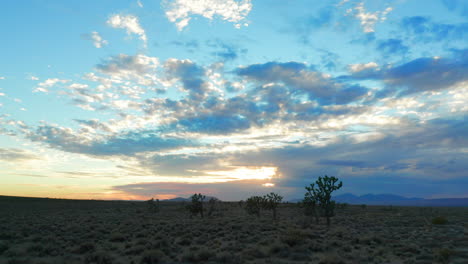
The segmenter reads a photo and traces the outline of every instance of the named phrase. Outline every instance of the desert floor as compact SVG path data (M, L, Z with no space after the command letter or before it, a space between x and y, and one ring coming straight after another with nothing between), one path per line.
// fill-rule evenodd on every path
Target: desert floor
M274 222L270 211L262 211L260 217L247 215L244 209L237 203L218 203L212 216L190 218L182 202L161 202L159 213L149 211L146 202L96 201L86 201L4 197L0 198L0 263L166 263L461 263L468 264L468 208L440 208L373 206L351 206L337 209L329 228L323 218L318 225L314 219L303 216L303 210L296 204L281 204L278 212L280 218ZM431 224L431 220L437 216L445 217L449 222L442 225Z

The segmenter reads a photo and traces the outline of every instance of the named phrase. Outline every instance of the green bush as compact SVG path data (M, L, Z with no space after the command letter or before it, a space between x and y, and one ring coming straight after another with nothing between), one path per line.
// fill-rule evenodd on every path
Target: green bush
M162 263L164 259L165 254L162 251L158 250L150 250L144 252L140 262L140 264L151 264Z

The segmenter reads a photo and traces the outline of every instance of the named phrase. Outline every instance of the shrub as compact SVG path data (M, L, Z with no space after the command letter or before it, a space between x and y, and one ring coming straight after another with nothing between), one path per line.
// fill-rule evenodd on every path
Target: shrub
M214 212L216 209L217 199L215 198L211 198L208 202L208 216L211 216Z
M164 259L164 255L165 256L163 252L159 250L150 250L144 252L140 262L140 264L151 264L162 263Z
M443 225L448 223L448 221L445 217L439 216L434 218L433 218L431 222L433 223L431 224L438 225Z
M85 261L85 263L90 264L110 264L112 263L112 259L107 253L103 252L97 252L86 256Z
M252 196L246 200L245 210L246 210L248 214L253 215L255 214L258 218L260 215L260 211L262 207L263 201L264 198L259 196Z

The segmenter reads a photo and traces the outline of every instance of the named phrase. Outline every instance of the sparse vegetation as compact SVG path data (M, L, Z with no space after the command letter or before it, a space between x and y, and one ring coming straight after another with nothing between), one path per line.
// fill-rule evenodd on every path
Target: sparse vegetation
M387 206L368 206L364 215L359 205L349 205L344 213L337 211L331 226L321 225L303 225L303 221L314 219L302 214L302 209L293 204L282 203L277 206L278 218L272 222L270 211L258 218L245 213L246 203L241 209L236 202L223 202L218 200L212 217L207 217L211 204L204 199L205 219L201 219L198 214L189 220L186 216L187 212L180 202L160 201L160 211L157 215L147 210L147 202L84 201L45 200L30 202L3 201L0 196L0 243L0 264L7 263L37 264L48 263L111 263L115 264L132 263L138 264L157 263L323 263L466 263L465 249L468 245L463 236L468 213L468 208L438 208L434 211L422 210L418 208L394 206L391 212ZM450 224L435 226L430 222L437 214L449 218ZM427 223L421 220L426 219L433 228L429 232L426 227ZM261 201L267 196L259 196ZM264 211L260 203L259 211Z

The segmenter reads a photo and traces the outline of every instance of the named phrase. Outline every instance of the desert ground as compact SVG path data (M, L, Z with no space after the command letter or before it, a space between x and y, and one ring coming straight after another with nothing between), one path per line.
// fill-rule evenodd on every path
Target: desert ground
M238 202L218 202L212 215L203 217L190 217L183 202L161 202L159 212L149 211L147 202L105 201L88 201L10 197L2 196L0 200L0 263L96 263L100 264L119 263L324 263L468 263L468 208L365 206L355 205L337 209L329 228L323 218L318 225L313 218L304 216L302 208L293 203L281 204L278 210L278 220L272 220L271 211L262 211L260 217L248 215ZM432 224L434 217L443 217L448 221L444 224Z

